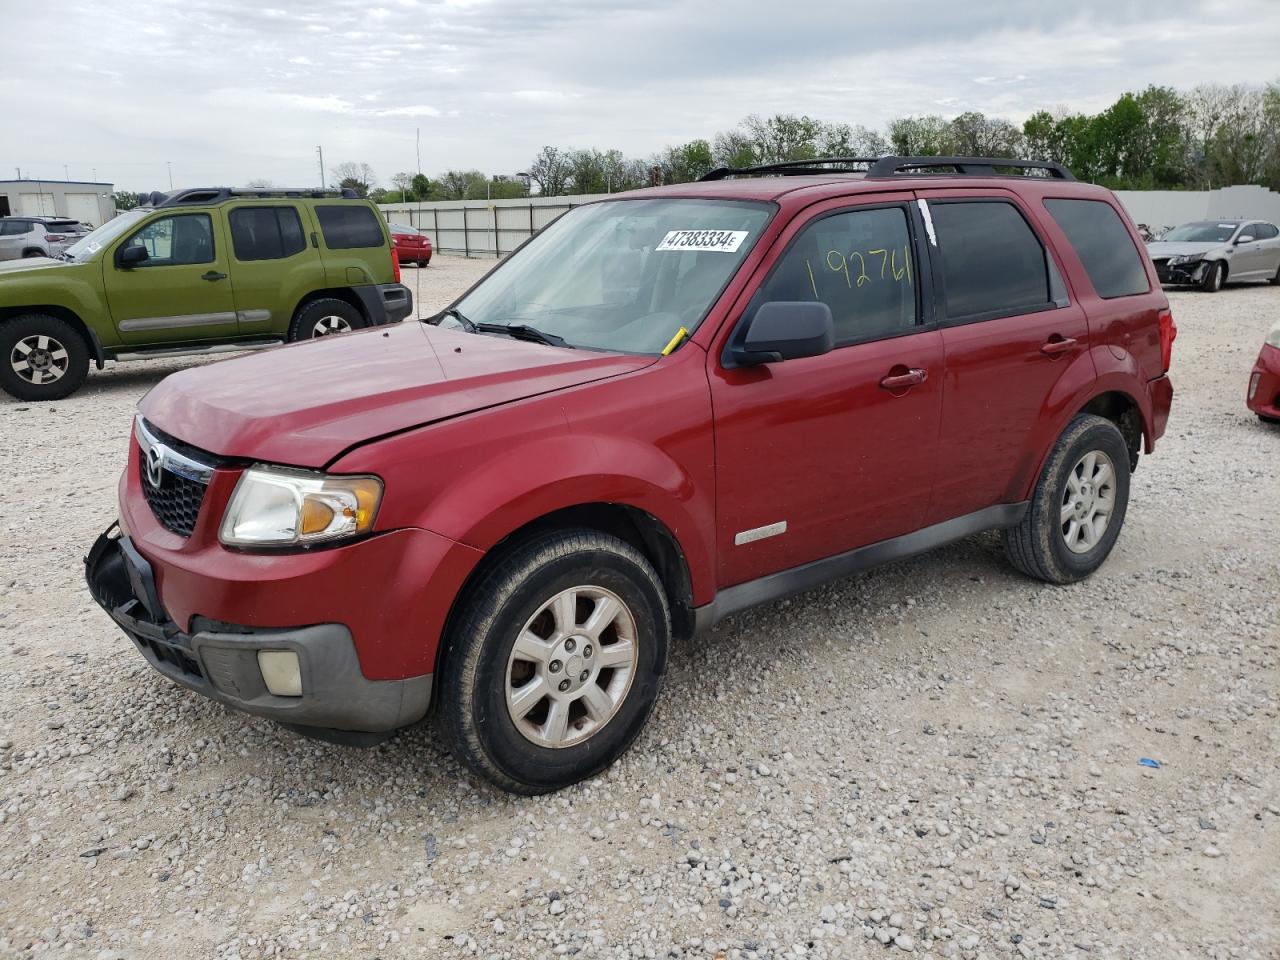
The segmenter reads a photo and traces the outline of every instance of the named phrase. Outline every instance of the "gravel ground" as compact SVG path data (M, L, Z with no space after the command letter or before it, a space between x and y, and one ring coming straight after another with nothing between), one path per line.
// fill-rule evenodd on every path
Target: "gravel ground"
M874 957L1266 958L1280 956L1280 722L1280 563L1276 468L1280 429L1261 425L1242 405L1248 369L1280 305L1280 289L1234 286L1217 295L1171 293L1180 330L1174 372L1177 395L1169 434L1136 474L1126 528L1108 564L1086 584L1054 589L1014 575L991 534L739 617L674 652L667 687L646 732L612 771L554 796L515 800L468 778L421 727L364 752L307 741L184 692L155 675L86 595L79 558L114 515L114 491L136 398L180 363L129 363L93 377L77 397L48 406L0 402L0 955L145 958L306 956L411 957ZM440 257L418 274L420 306L439 306L489 265Z

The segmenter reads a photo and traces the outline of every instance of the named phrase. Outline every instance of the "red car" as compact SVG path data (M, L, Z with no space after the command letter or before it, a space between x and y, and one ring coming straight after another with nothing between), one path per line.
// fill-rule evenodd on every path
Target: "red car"
M422 232L410 225L390 223L388 225L399 260L403 264L414 263L421 267L429 266L432 254L432 245L429 238Z
M959 158L889 158L875 162L815 161L709 174L703 182L638 191L573 209L526 244L436 318L287 347L174 373L143 397L119 491L119 518L85 558L90 591L158 672L208 697L310 734L350 743L375 741L437 709L439 733L462 762L508 790L551 791L603 769L628 747L648 717L661 687L670 644L741 610L995 527L1015 568L1051 584L1078 581L1102 565L1122 531L1133 469L1164 432L1171 405L1172 314L1135 229L1111 191L1079 183L1056 164Z
M1247 392L1247 405L1264 421L1280 424L1280 320L1270 329L1252 371Z

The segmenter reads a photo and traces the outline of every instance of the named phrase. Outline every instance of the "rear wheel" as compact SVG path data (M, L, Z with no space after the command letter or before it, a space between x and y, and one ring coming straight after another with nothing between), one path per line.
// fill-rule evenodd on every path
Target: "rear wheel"
M1073 419L1055 445L1043 469L1025 516L1018 525L1003 532L1004 544L1011 563L1024 574L1053 583L1064 584L1083 579L1098 569L1111 551L1120 533L1127 507L1130 477L1129 454L1125 439L1114 423L1096 415L1080 415Z
M46 253L42 250L33 248L24 251L22 256L25 258L32 258L45 257Z
M1206 292L1216 292L1220 290L1223 285L1225 278L1225 265L1220 262L1215 262L1210 265L1208 270L1202 280L1200 285L1202 290Z
M454 755L465 765L506 790L530 795L556 790L599 772L616 760L639 734L658 696L666 664L670 627L668 604L656 572L640 552L622 540L593 530L551 532L526 543L486 574L470 594L449 632L441 674L441 730Z
M25 314L0 323L0 387L17 399L28 401L47 401L65 398L79 388L87 377L89 357L88 347L79 333L64 320L48 314Z
M291 342L350 332L366 326L366 321L358 309L345 301L335 298L324 298L308 303L297 312L291 325L288 338Z

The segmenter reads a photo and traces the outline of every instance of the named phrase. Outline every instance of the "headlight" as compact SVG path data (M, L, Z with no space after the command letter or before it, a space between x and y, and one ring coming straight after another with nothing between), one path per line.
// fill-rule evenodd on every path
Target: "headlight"
M1170 265L1186 264L1198 262L1203 259L1203 254L1191 254L1189 255L1178 255L1172 256L1169 260Z
M1266 338L1265 343L1270 346L1280 349L1280 321L1277 321L1271 328Z
M220 530L220 542L235 546L275 546L306 545L350 538L372 530L383 487L381 480L372 476L329 476L318 473L259 465L248 469L241 475L226 511Z

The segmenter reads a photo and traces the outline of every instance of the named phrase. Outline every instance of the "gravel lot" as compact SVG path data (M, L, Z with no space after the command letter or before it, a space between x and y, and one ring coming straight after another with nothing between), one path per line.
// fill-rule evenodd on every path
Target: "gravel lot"
M1177 392L1169 434L1136 473L1126 528L1109 563L1088 583L1054 589L1014 575L991 534L736 618L700 640L675 648L665 694L647 730L622 762L603 776L554 796L516 800L469 779L421 727L365 752L310 742L187 693L156 676L86 595L79 558L114 515L114 489L136 399L181 362L128 363L92 377L80 395L52 405L0 403L0 955L145 958L305 956L412 957L867 957L905 953L941 957L1267 958L1280 956L1280 549L1280 428L1261 425L1242 405L1249 367L1280 305L1276 287L1230 287L1218 295L1171 293L1180 332L1173 374ZM425 313L442 305L490 264L439 257L426 271L405 270Z

